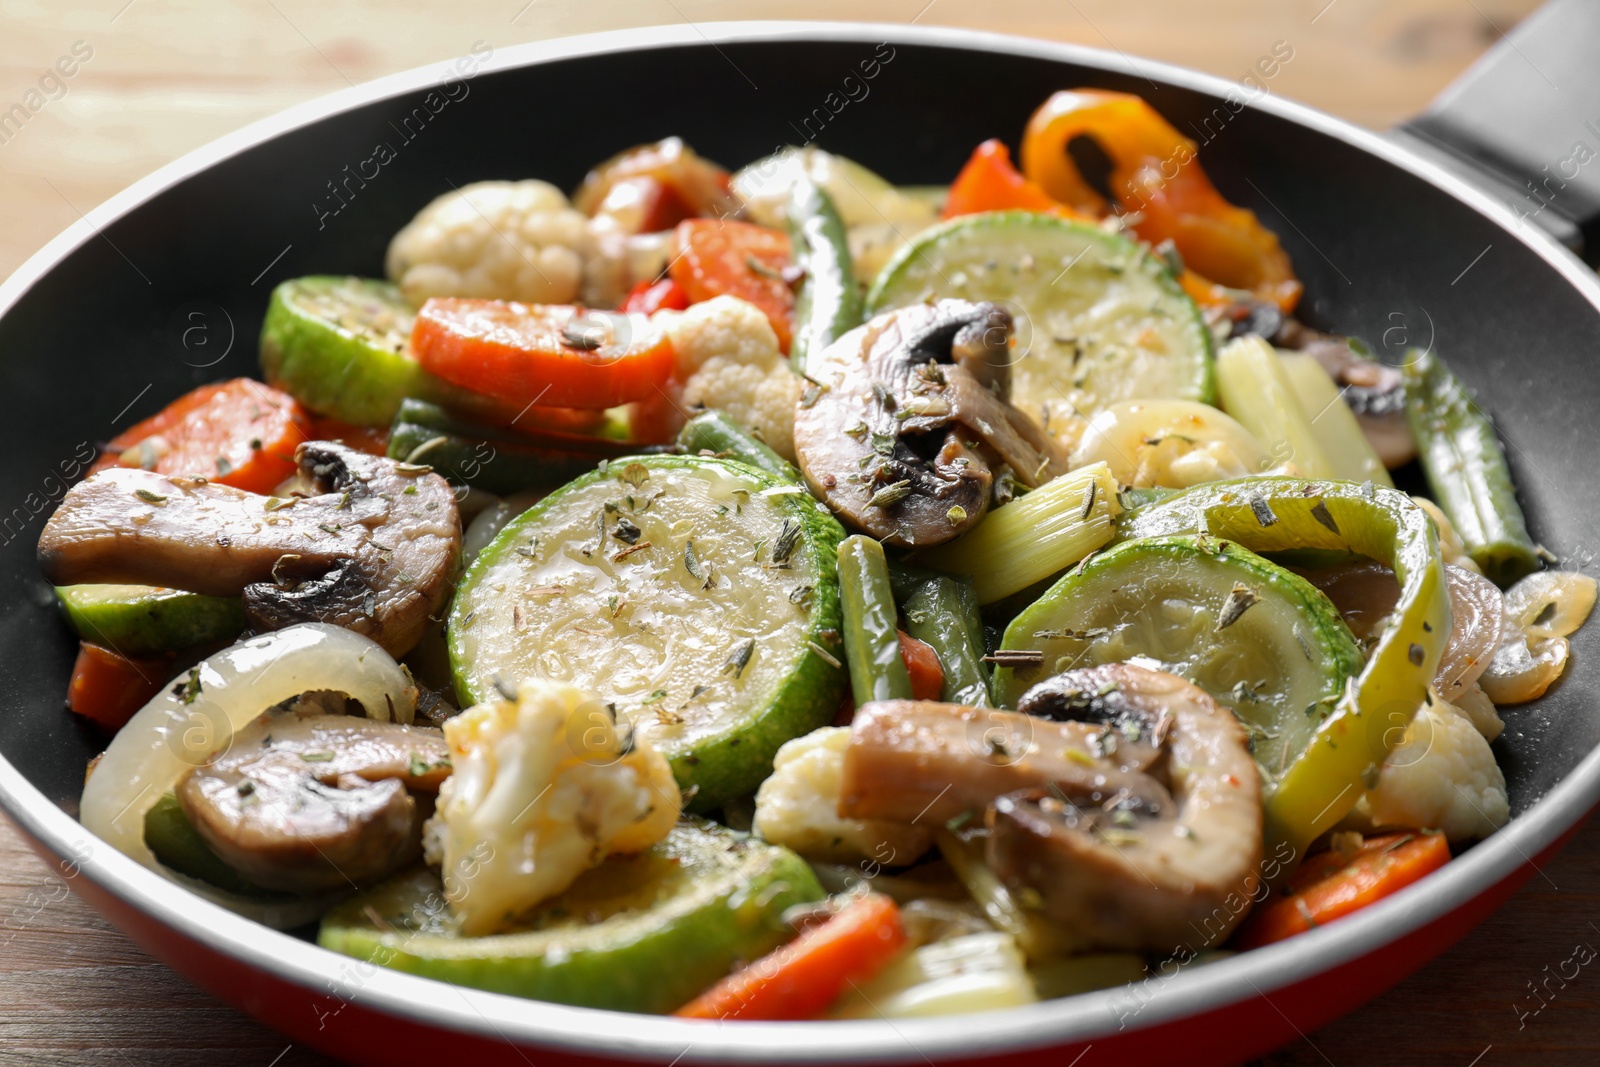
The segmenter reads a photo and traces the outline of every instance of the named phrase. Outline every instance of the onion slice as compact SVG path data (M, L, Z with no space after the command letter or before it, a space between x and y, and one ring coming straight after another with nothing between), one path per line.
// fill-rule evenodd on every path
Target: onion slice
M190 771L228 748L235 733L271 707L308 691L338 691L360 703L370 719L411 722L417 693L405 671L377 644L362 634L325 624L309 622L244 640L199 663L185 678L152 699L116 735L85 784L79 820L91 832L136 861L226 907L281 929L311 920L326 907L327 901L252 898L226 892L163 867L144 841L146 813Z
M1500 590L1485 577L1453 564L1445 564L1453 619L1452 630L1435 677L1435 684L1442 699L1453 704L1488 668L1500 643L1505 623L1505 602Z

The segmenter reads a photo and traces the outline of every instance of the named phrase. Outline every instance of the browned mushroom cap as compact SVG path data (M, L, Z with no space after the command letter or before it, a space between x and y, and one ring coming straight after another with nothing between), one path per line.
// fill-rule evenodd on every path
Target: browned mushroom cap
M308 894L345 889L379 878L421 855L421 824L431 812L432 802L419 803L410 790L434 793L450 769L448 746L439 731L297 707L293 710L269 712L235 735L228 751L193 771L176 787L177 798L190 821L219 858L253 882L265 888Z
M966 812L981 812L1001 794L1037 787L1086 805L1121 804L1151 811L1171 811L1174 802L1153 771L1160 747L1123 742L1115 730L1098 723L1049 721L1014 712L925 701L894 700L868 703L857 712L844 758L838 809L842 817L937 824Z
M418 468L328 442L308 442L298 448L296 461L319 495L278 499L210 483L202 478L168 477L141 470L115 468L96 473L70 490L42 533L37 553L46 577L55 584L126 583L157 585L222 596L243 594L247 619L256 630L271 630L306 621L328 622L369 635L394 656L410 650L447 596L462 537L454 493L442 478Z
M998 305L945 300L887 312L846 334L814 359L807 371L821 389L815 397L802 400L796 411L795 444L799 464L810 486L843 520L881 540L903 546L927 546L947 541L978 522L989 505L995 465L1008 463L1017 479L1031 488L1065 469L1065 454L1036 424L1008 403L1011 315Z
M1070 672L1045 684L1045 693L1025 695L1021 703L1068 708L1067 691L1116 697L1085 708L1097 720L1105 714L1143 732L1167 721L1162 740L1169 753L1166 768L1173 804L1160 809L1121 800L1095 806L1053 791L1033 789L998 798L988 812L988 861L1005 884L1037 901L1045 917L1058 925L1073 949L1169 950L1177 943L1219 944L1248 911L1261 883L1262 819L1260 780L1244 732L1231 713L1189 682L1167 673L1123 664Z

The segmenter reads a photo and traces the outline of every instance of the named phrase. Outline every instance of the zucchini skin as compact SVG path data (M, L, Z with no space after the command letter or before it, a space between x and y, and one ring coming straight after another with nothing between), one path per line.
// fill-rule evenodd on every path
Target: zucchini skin
M171 652L203 644L231 640L245 629L242 601L237 597L216 597L176 590L134 586L118 587L83 585L59 587L55 590L67 620L82 639L112 648L128 656L148 656ZM108 596L113 587L127 592Z
M785 494L770 498L800 524L812 566L809 622L805 636L794 651L782 683L765 708L736 726L677 752L661 747L681 787L693 792L686 800L686 810L702 813L717 809L723 802L753 792L771 772L772 759L780 745L834 720L848 675L815 651L813 645L831 657L840 656L840 593L836 550L845 533L835 518L808 494ZM788 484L757 468L729 459L694 456L651 455L613 460L608 470L592 470L539 502L508 525L482 550L458 583L446 630L457 698L463 708L491 697L490 689L472 685L457 634L472 609L468 604L473 588L505 552L509 552L554 509L561 506L564 495L615 477L615 471L637 461L652 470L714 468L724 475L746 478L759 489L785 488Z
M328 949L450 983L558 1003L620 1011L667 1013L681 1006L742 963L759 958L794 936L782 917L785 910L826 896L808 865L788 849L736 837L724 828L680 824L665 841L640 856L644 861L677 858L686 869L686 883L653 892L649 884L639 887L643 914L591 924L573 923L555 931L535 930L470 938L409 928L406 919L443 901L437 876L425 869L403 874L337 907L323 922L317 942ZM546 914L565 903L581 903L585 883L605 878L609 866L639 861L620 856L585 874L569 893L541 907ZM385 930L374 924L367 912L391 921Z
M901 607L908 634L932 646L944 671L942 701L982 708L991 704L991 676L982 659L985 653L984 633L978 602L970 581L917 568L890 565L890 577L895 597Z
M691 418L677 437L677 446L690 456L706 452L748 464L772 476L793 484L801 484L801 475L797 468L721 411L713 409Z
M805 271L796 295L790 361L796 373L805 374L810 354L819 352L862 321L863 300L853 272L853 264L844 224L829 193L807 177L795 183L786 215L795 264Z
M606 438L538 431L524 435L458 418L437 404L409 398L402 402L391 428L387 456L403 462L428 464L453 484L465 485L502 495L529 489L553 489L593 469L600 460L640 453L641 448Z
M348 301L352 321L375 312L393 317L395 329L408 337L414 314L393 285L383 281L337 276L311 276L283 282L273 290L263 322L259 353L264 380L288 392L315 413L360 426L390 425L406 398L416 398L487 416L504 408L498 401L464 390L424 370L409 353L409 344L398 350L378 344L371 338L335 323L300 303L302 297Z
M1538 550L1531 539L1497 432L1454 373L1432 352L1413 349L1402 371L1405 384L1407 421L1418 446L1418 457L1434 498L1455 527L1472 559L1502 589L1540 567Z
M857 534L844 539L838 549L838 580L843 620L844 647L856 706L880 700L913 699L909 675L900 652L895 604L887 563L882 546L875 539Z

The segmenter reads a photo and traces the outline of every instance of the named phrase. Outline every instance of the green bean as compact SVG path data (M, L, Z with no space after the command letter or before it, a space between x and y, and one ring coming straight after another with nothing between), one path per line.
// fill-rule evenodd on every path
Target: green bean
M912 699L910 678L900 652L895 605L887 562L881 545L871 538L854 534L839 544L838 561L844 647L856 705L874 700Z
M1490 579L1503 587L1539 568L1539 553L1528 532L1509 469L1494 426L1470 396L1461 382L1433 353L1413 350L1404 371L1407 419L1418 446L1419 459L1436 503L1451 521L1470 555Z
M531 488L554 488L594 468L600 460L660 450L653 446L644 447L602 437L538 430L524 433L462 420L438 405L413 399L404 399L391 427L387 455L394 460L429 465L454 484L472 486L492 493L507 494Z
M806 374L807 360L862 321L862 296L854 278L852 260L844 225L830 196L810 179L803 179L794 185L787 213L795 263L805 271L796 295L793 337L791 343L791 364L797 373Z
M891 565L890 572L894 594L902 609L908 634L930 645L937 655L945 673L941 699L947 702L979 707L990 706L990 673L983 663L984 645L982 622L975 593L969 582L928 570L904 565Z
M799 484L800 474L795 467L721 411L709 410L688 421L678 436L677 445L686 453L692 455L705 451L748 464L784 480Z

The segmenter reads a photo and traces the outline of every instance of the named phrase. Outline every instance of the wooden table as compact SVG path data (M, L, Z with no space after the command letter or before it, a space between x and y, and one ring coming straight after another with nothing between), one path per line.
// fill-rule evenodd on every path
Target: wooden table
M1535 0L1221 0L1201 6L1185 0L817 0L742 4L725 0L643 0L590 5L533 0L457 3L284 0L219 3L202 0L60 0L47 6L0 0L0 111L16 100L80 40L93 54L19 134L0 147L0 274L6 274L84 211L146 172L230 129L304 99L379 75L464 53L478 39L494 46L618 26L716 20L755 12L767 17L859 18L975 27L1110 47L1238 78L1279 40L1295 50L1271 89L1380 129L1417 110L1533 5ZM1464 944L1362 1010L1267 1058L1274 1065L1447 1064L1465 1067L1526 1063L1587 1065L1600 1062L1600 973L1587 968L1564 986L1548 979L1579 944L1600 945L1600 831L1593 825ZM0 819L0 1064L303 1067L331 1062L228 1008L151 960L65 891ZM1536 1016L1530 990L1541 983L1556 993Z

